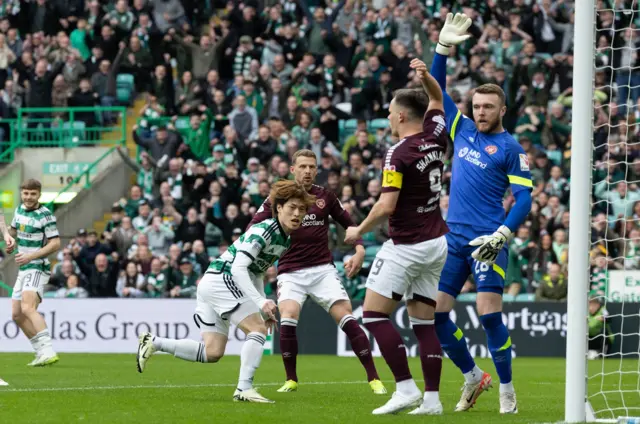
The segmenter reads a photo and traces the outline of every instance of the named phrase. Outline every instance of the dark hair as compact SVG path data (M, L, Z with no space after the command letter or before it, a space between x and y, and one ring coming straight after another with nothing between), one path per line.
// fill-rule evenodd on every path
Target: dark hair
M394 99L396 104L409 112L409 118L412 120L422 119L427 110L429 103L429 98L421 87L420 89L400 89L396 91Z
M307 149L302 149L295 152L292 157L292 164L296 165L295 164L297 160L297 158L301 157L305 157L312 158L317 161L317 157L315 153L311 150Z
M308 194L302 185L293 180L281 180L273 184L269 197L272 207L272 217L277 217L277 205L283 205L291 199L300 199L309 209L315 202L316 196Z
M504 92L501 87L495 84L483 84L475 89L475 93L480 94L493 94L499 97L501 105L505 105L506 97Z
M42 187L41 183L38 180L34 179L27 179L21 184L20 189L23 190L34 190L41 191Z

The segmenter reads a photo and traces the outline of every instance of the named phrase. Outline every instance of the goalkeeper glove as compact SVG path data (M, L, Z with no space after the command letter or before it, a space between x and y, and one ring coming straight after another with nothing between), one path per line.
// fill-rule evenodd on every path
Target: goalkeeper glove
M498 230L491 235L480 236L476 238L469 243L470 246L480 246L472 253L472 257L477 261L485 263L492 266L495 262L499 253L511 235L510 229L503 225L498 228Z
M449 48L455 45L457 45L470 38L470 35L466 34L473 21L464 14L457 13L454 17L453 13L448 13L446 17L445 23L439 34L439 41L436 47L436 53L447 56L449 53Z

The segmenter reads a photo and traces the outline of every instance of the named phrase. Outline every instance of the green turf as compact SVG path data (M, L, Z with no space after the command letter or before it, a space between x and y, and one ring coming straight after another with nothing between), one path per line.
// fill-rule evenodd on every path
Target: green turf
M513 364L520 413L515 416L499 416L498 411L498 393L496 376L493 390L482 395L475 408L465 413L452 413L460 394L461 378L449 360L445 360L441 393L445 414L441 417L382 416L373 418L370 411L386 402L387 396L373 396L363 378L363 371L357 359L326 356L300 356L299 361L300 390L296 393L279 394L275 391L283 380L283 368L279 356L265 356L256 378L262 394L276 401L275 405L234 403L231 399L239 365L239 357L227 357L217 364L188 363L166 355L158 355L152 359L145 374L137 374L134 355L106 355L62 354L59 364L46 368L30 368L25 365L33 356L25 354L0 354L0 377L9 383L10 387L0 387L0 423L67 423L71 422L104 423L248 423L257 420L275 423L384 423L388 422L471 423L539 423L561 421L564 411L564 360L516 358ZM375 359L382 377L390 391L394 388L389 370L383 360ZM636 388L637 375L624 375L622 382L626 389ZM606 378L605 389L615 390L620 383L618 374ZM421 379L419 360L411 359L413 375ZM619 370L620 360L606 361L606 371ZM629 371L637 370L637 359L623 362L623 368ZM480 360L479 365L493 373L493 367L489 360ZM610 406L620 406L620 399L609 395ZM595 378L591 392L598 391L600 380ZM592 362L593 372L601 367L601 361ZM637 393L632 393L634 404L640 405Z

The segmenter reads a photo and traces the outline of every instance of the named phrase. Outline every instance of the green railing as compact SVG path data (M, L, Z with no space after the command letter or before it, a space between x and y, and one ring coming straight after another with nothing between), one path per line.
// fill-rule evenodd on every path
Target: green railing
M56 200L63 194L67 192L72 188L78 184L84 179L84 184L83 189L87 189L91 187L91 179L90 177L92 172L101 162L115 151L119 146L114 146L109 149L96 160L92 163L81 173L77 176L58 192L53 200L47 204L47 207L54 212Z
M0 122L8 122L11 129L0 155L0 163L9 163L13 161L15 150L20 148L47 147L72 148L82 146L124 144L126 140L126 125L127 109L123 107L74 107L70 108L19 108L17 120L4 120ZM105 114L122 117L118 126L107 126L103 124L103 118Z

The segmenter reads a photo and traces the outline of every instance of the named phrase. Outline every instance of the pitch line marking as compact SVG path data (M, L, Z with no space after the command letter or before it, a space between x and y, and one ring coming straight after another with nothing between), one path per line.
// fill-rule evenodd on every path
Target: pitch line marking
M129 385L99 386L56 387L42 388L18 388L4 389L0 388L0 394L4 393L27 392L58 392L84 390L92 391L113 390L161 389L173 389L196 388L236 387L238 383L213 383L209 384L191 384L175 385L167 384L145 385ZM310 382L303 382L302 385L343 385L368 384L364 381L314 381ZM266 382L264 383L256 384L256 387L260 387L279 386L283 384L282 382ZM545 384L554 384L549 382L538 382L534 384L544 385ZM395 381L385 379L384 383L392 383Z

